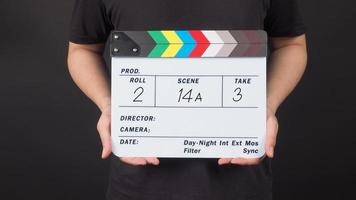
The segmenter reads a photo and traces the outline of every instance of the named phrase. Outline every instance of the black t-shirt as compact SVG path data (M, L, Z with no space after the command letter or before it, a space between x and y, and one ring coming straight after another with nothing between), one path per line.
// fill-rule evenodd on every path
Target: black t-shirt
M305 27L302 21L297 4L297 0L180 0L178 1L170 0L76 0L72 18L71 29L69 38L71 42L83 44L105 42L111 30L153 30L182 29L243 30L248 30L265 29L270 37L284 37L302 35L305 31Z
M300 16L296 0L181 0L177 1L171 0L77 0L74 8L69 39L71 42L81 44L104 43L112 30L170 30L183 29L224 30L250 30L263 29L267 31L269 37L293 37L305 33L305 27ZM261 164L254 166L245 166L231 165L219 166L216 159L197 159L161 158L160 166L133 166L122 162L116 157L112 155L107 197L111 200L115 199L120 200L134 199L155 200L207 200L211 199L218 200L272 200L272 188L271 159L265 158Z

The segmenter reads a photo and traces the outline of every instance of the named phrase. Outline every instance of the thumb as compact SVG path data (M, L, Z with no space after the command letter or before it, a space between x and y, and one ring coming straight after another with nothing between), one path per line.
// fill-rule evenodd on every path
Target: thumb
M276 143L277 136L278 130L278 123L276 118L274 117L269 117L269 119L267 121L267 130L266 143L265 147L266 153L268 157L273 158L274 154L274 150Z
M110 120L104 120L100 121L100 119L98 125L98 130L100 137L103 149L102 150L101 158L104 159L108 158L111 152L111 139L110 124Z
M111 143L110 139L108 140L102 141L103 148L101 158L104 159L108 158L111 153Z

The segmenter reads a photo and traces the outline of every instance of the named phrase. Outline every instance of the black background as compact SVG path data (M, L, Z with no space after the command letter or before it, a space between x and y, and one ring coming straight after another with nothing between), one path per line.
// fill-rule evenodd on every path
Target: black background
M1 0L0 5L0 161L0 199L17 199L103 199L107 186L108 162L100 159L101 147L96 130L96 124L100 113L96 107L84 96L71 80L66 67L66 58L68 29L74 0L49 1L45 0L28 1ZM313 199L339 199L353 196L356 177L355 147L356 143L355 129L356 95L355 85L356 77L355 55L356 43L356 3L352 0L337 1L333 0L314 1L304 0L300 2L303 17L308 27L308 37L309 60L307 69L301 82L280 108L278 114L280 126L276 156L273 163L274 179L274 200Z

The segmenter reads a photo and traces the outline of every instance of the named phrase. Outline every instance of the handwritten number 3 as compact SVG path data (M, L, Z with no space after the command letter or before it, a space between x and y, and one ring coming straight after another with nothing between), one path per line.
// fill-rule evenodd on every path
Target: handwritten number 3
M242 99L241 88L239 87L234 90L234 92L238 94L235 95L237 96L232 98L233 100L233 101L237 102L241 100Z

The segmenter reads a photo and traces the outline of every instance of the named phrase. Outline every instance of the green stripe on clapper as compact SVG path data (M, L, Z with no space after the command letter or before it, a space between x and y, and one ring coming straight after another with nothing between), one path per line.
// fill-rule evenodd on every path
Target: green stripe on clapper
M161 31L148 31L149 34L153 39L156 43L156 45L153 50L152 50L148 56L149 57L161 57L161 56L168 47L169 46L169 42L164 36Z

